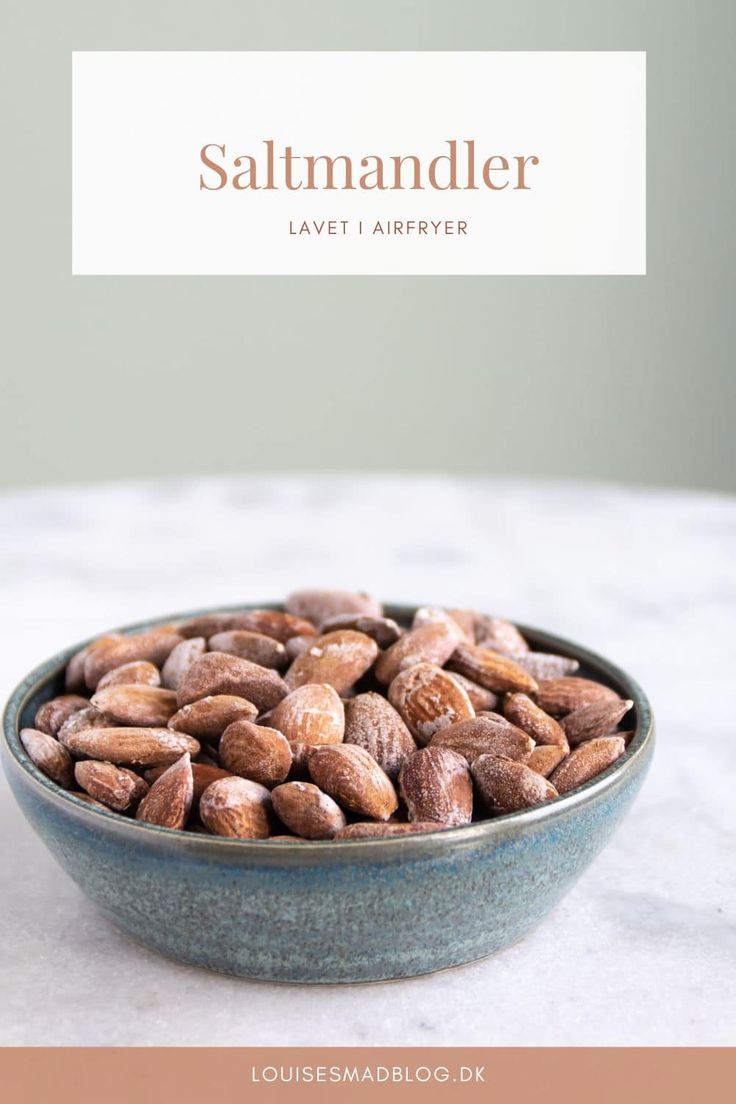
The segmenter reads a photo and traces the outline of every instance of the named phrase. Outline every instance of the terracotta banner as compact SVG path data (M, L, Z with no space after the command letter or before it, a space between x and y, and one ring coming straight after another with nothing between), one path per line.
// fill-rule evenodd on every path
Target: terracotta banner
M298 1102L355 1100L451 1102L508 1101L519 1104L639 1104L700 1104L729 1096L736 1078L736 1050L721 1048L161 1048L8 1048L0 1052L0 1075L7 1104L85 1103L122 1104L174 1101L178 1104L228 1104L241 1101L283 1101L291 1096Z

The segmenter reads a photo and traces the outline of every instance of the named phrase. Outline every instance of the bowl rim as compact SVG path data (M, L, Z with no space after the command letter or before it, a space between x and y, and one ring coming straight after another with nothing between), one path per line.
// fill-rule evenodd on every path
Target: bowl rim
M150 618L114 629L107 629L58 652L31 670L11 693L3 713L3 748L43 801L49 801L61 811L78 817L88 828L113 831L128 836L132 842L173 841L190 853L218 851L250 860L283 861L290 865L303 859L348 857L354 861L360 854L375 860L379 851L388 859L434 849L440 844L448 850L458 845L473 845L514 836L528 826L558 819L572 810L582 808L622 782L645 752L650 752L654 741L654 722L650 702L639 684L624 670L597 653L577 643L535 627L513 621L535 649L572 657L635 703L636 728L624 754L602 773L558 798L533 808L474 822L468 825L394 837L373 837L343 840L260 840L223 837L163 827L136 820L90 804L54 783L29 758L20 740L20 719L29 700L59 675L71 657L103 633L117 632L126 635L154 627L203 615L261 609L284 610L284 603L264 601L219 605ZM406 622L420 606L386 602L383 615Z

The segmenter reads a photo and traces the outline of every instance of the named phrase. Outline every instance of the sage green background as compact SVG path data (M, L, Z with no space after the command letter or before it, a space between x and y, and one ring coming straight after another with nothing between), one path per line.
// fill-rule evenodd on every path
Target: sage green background
M0 442L1 478L7 485L202 472L244 472L283 469L431 470L585 477L736 489L733 455L734 375L734 135L736 4L731 0L379 0L364 4L333 0L124 0L0 0L2 16L4 278L2 378L5 414ZM70 54L73 49L644 49L648 51L648 276L637 278L392 278L72 277L70 273Z

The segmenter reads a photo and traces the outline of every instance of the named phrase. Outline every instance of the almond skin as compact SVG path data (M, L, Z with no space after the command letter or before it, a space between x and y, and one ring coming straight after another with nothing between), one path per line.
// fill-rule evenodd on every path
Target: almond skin
M406 633L386 651L379 656L375 669L376 678L384 685L389 685L400 672L418 663L429 663L441 668L454 652L463 635L459 627L443 622L432 622L413 629Z
M541 775L522 763L489 755L481 755L472 765L472 775L485 804L490 811L502 814L515 812L541 804L558 796L558 792L554 785Z
M148 793L141 801L136 812L136 819L163 827L182 830L185 826L191 811L193 800L193 778L189 754L185 753L182 757L169 767L153 784Z
M36 730L55 737L64 723L75 713L86 708L89 704L88 700L79 695L71 694L56 697L40 706L35 715L34 724Z
M571 746L576 746L582 742L614 733L619 723L627 712L633 707L633 700L620 700L616 702L593 703L583 706L566 715L561 724Z
M557 721L546 713L525 694L516 693L507 695L503 707L504 717L532 737L536 744L553 745L562 748L566 755L569 750L568 743L564 730Z
M391 682L389 689L389 700L399 713L413 735L420 744L427 745L435 733L453 724L474 718L475 712L467 693L449 673L429 663L418 663L404 670Z
M556 768L550 779L560 794L565 793L590 780L613 764L625 751L625 740L620 736L594 738L581 744Z
M64 736L62 741L72 755L81 758L89 758L123 765L148 767L163 764L170 764L182 757L184 751L196 756L200 749L198 741L187 735L162 728L112 727L84 728Z
M175 692L150 686L130 684L132 685L114 685L98 691L92 697L91 704L96 708L114 718L116 722L125 725L162 727L166 725L177 709L177 698Z
M277 672L238 657L219 652L209 652L194 662L185 674L178 691L178 702L180 707L202 698L217 695L235 695L252 702L260 712L273 708L289 691Z
M429 746L450 748L461 755L470 763L480 756L486 754L504 757L522 762L528 760L534 748L534 742L529 735L509 722L498 714L482 714L473 719L453 725L440 731L434 735Z
M318 747L309 758L309 770L313 781L344 808L359 815L386 821L398 807L397 795L389 778L377 763L363 748L351 744Z
M182 639L178 633L161 629L156 629L129 636L120 637L89 651L84 664L84 674L86 685L92 690L96 689L101 678L110 671L129 662L145 660L160 668L173 649Z
M325 633L342 629L349 629L365 634L375 641L379 648L383 649L387 648L400 638L403 632L401 628L394 620L383 617L374 617L360 614L344 613L329 618L322 624L322 632Z
M528 767L547 778L564 759L568 753L565 748L553 745L538 745L534 750L526 763Z
M275 729L257 725L249 721L236 721L226 729L220 742L219 753L223 766L232 773L270 787L282 782L287 778L292 762L292 753L288 742L283 734Z
M180 708L169 720L168 727L176 731L183 732L202 740L217 742L229 725L239 720L247 720L254 721L258 715L258 710L252 702L234 695L223 694L204 697Z
M356 822L340 830L334 838L340 840L398 837L407 835L438 831L450 825L444 825L434 822L415 822L411 823L395 822Z
M316 786L310 783L295 781L276 786L272 792L273 808L280 820L295 834L306 839L330 839L346 825L345 815L335 801Z
M487 689L497 693L506 692L532 692L536 690L537 685L534 679L518 664L500 653L475 645L463 643L459 645L453 654L448 665L449 669L456 671Z
M39 770L58 785L66 790L71 788L73 773L73 766L71 757L68 751L61 743L48 733L35 729L25 728L20 731L20 739L30 759Z
M372 666L378 654L378 646L370 637L352 630L338 630L318 637L308 649L295 659L285 676L285 681L290 691L308 683L328 683L341 695L345 694Z
M161 676L157 667L148 661L142 660L129 662L111 670L101 678L97 686L97 692L112 686L129 685L139 685L157 688L161 685Z
M183 640L172 649L161 670L161 681L163 686L170 690L177 691L186 673L195 661L201 657L207 650L207 645L204 637L199 636Z
M607 703L617 703L621 700L616 692L605 686L589 679L576 676L565 676L558 678L541 680L535 695L537 703L545 712L555 716L563 716L585 705Z
M416 744L404 721L394 707L378 693L369 692L359 695L345 703L345 743L361 747L368 752L390 778L395 780L405 759L416 751Z
M203 824L214 834L226 837L264 839L270 835L270 823L271 795L265 787L255 782L236 776L215 781L204 790L199 805L199 814Z
M294 616L303 618L320 628L330 618L340 614L361 614L373 617L380 617L384 614L381 604L367 594L333 590L314 590L298 590L288 596L285 605L287 612Z
M282 733L289 742L311 745L342 743L345 727L345 707L334 687L325 683L310 683L291 691L271 712L268 722Z
M77 784L93 798L107 807L123 813L133 807L148 793L149 784L132 771L107 762L100 762L92 760L84 760L76 763L74 767L74 776Z
M528 643L514 624L505 619L483 615L478 615L476 622L476 639L479 646L494 650L511 657L528 653L530 649Z
M278 670L284 669L288 664L288 658L284 645L278 641L264 634L242 629L227 631L213 635L209 641L209 648L213 651L217 651L237 656L248 660L261 666Z
M429 747L418 750L405 761L399 775L400 793L407 807L410 822L435 822L449 826L458 826L469 824L472 818L473 796L471 776L466 760L455 752L444 747Z

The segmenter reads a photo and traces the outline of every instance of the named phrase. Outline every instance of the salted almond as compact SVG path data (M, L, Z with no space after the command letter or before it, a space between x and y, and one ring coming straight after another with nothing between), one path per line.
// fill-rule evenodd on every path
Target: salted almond
M441 668L454 652L463 635L460 629L445 622L430 622L407 632L393 645L379 656L375 669L376 678L385 685L389 685L401 671L419 663L429 663Z
M273 808L280 820L295 834L306 839L330 839L346 825L346 818L339 806L333 799L312 783L295 781L276 786L272 792Z
M381 649L385 649L399 639L403 632L400 626L392 619L351 613L344 613L329 618L323 623L321 630L323 634L342 629L350 629L364 634L372 638Z
M536 746L525 765L548 779L556 768L564 759L568 753L564 747L553 745L540 745Z
M293 637L300 636L317 635L317 626L309 620L280 610L262 609L245 611L241 624L232 628L246 629L266 635L284 644Z
M474 682L454 670L451 674L453 678L466 692L475 711L495 711L499 704L499 699L498 695Z
M35 715L34 724L36 730L55 737L63 724L75 713L89 706L89 701L79 695L73 694L65 694L54 698L40 706Z
M607 702L593 703L582 706L565 716L562 725L570 745L575 746L585 741L612 734L623 717L633 706L633 700L620 700L615 702Z
M538 805L553 799L559 795L554 785L542 775L523 763L486 754L481 756L473 762L471 770L474 779L483 800L490 811L503 814L510 813Z
M198 741L187 735L162 728L114 727L110 728L87 728L62 736L64 729L60 733L60 738L71 754L79 758L89 758L124 765L149 767L163 763L170 764L176 761L186 752L196 756L200 748Z
M268 723L281 732L289 742L311 745L340 743L343 739L345 724L345 709L343 703L334 687L325 683L310 683L291 691L271 712Z
M92 690L96 689L101 678L110 671L130 662L145 660L159 668L182 638L178 633L161 629L153 629L133 635L120 637L90 651L84 663L84 674L86 685Z
M74 767L74 776L77 784L93 798L107 807L119 812L124 812L132 808L145 796L149 789L149 784L132 771L115 765L111 763L92 760L84 760L76 763Z
M229 630L213 635L209 641L209 648L213 651L217 651L237 656L267 668L282 669L288 665L288 658L284 645L270 636L249 630Z
M250 611L232 611L230 612L220 612L198 615L180 622L176 625L176 630L184 639L201 638L207 640L213 635L230 630L247 629L251 627L248 620Z
M400 672L391 683L389 689L389 700L399 713L413 735L420 744L426 745L435 733L453 724L474 718L475 712L467 693L449 673L429 663L418 663Z
M111 727L116 723L113 718L88 704L86 707L71 714L60 727L57 733L57 737L62 744L66 744L67 738L75 733L88 728Z
M397 822L384 822L370 821L368 822L358 822L348 825L337 833L334 838L340 840L365 839L395 837L437 831L450 826L434 822L415 822L411 823Z
M26 728L20 731L20 739L30 759L41 772L62 788L67 789L71 787L73 772L73 766L71 757L67 749L56 739L48 733L36 729Z
M241 697L228 694L218 694L201 698L180 708L169 720L168 727L174 730L186 733L197 738L212 742L218 741L227 727L234 722L240 720L254 721L258 715L258 709L253 703Z
M285 650L290 663L309 648L314 641L316 633L309 635L301 635L292 637L284 643Z
M356 613L379 618L384 614L381 604L366 594L332 590L322 590L314 589L294 592L288 596L285 605L287 612L294 616L303 618L320 628L329 618L346 613Z
M345 703L345 730L344 739L346 743L361 747L368 752L390 778L394 780L406 758L416 750L416 744L406 725L395 708L378 693L367 692Z
M566 755L569 749L567 739L563 729L557 721L546 713L525 694L516 693L507 695L503 707L504 716L517 727L523 730L538 744L559 746Z
M406 805L410 821L425 822L435 822L451 826L460 826L470 823L473 809L473 794L471 777L467 762L462 756L445 747L426 747L417 751L404 762L399 775L400 793Z
M565 676L558 678L541 680L535 695L537 703L546 713L556 716L565 715L585 705L607 703L617 703L621 700L618 694L607 686L586 678L575 676Z
M195 811L204 790L213 782L223 778L234 777L233 773L214 764L198 762L192 762L191 767L193 783L193 801L192 810ZM152 784L170 768L163 765L145 770L145 780L148 784Z
M83 802L87 805L98 808L106 812L110 812L109 807L104 804L83 791L71 791L73 797Z
M397 795L389 778L372 757L363 748L353 745L340 744L318 747L309 758L309 771L314 782L344 808L356 814L386 821L398 807Z
M291 767L292 755L288 741L283 734L275 729L255 724L249 721L236 721L225 730L219 745L219 754L223 766L234 774L271 787L285 780Z
M491 649L512 657L529 652L529 644L514 624L505 619L478 614L475 629L478 646Z
M579 669L579 663L576 659L551 653L535 652L526 652L509 656L538 682L545 679L551 679L570 675Z
M482 686L494 692L528 692L536 690L536 682L525 670L512 660L498 652L475 645L462 643L454 651L448 665L450 671L456 671Z
M459 638L471 643L475 641L474 630L474 615L469 611L452 611L434 606L424 606L416 609L412 622L412 629L418 628L426 624L443 623L459 634Z
M95 693L90 702L96 708L112 717L120 724L140 727L149 726L160 727L165 726L176 711L177 705L176 692L156 687L134 684L110 686Z
M92 651L104 648L112 642L123 639L122 634L118 633L110 633L97 638L74 654L67 664L65 671L65 687L67 691L80 691L86 689L86 685L84 673L85 665L88 657Z
M498 714L485 713L472 719L455 724L436 733L431 740L431 746L448 748L463 756L471 764L475 759L484 754L506 757L513 760L526 761L534 750L534 742L528 734L515 726Z
M231 777L214 781L205 790L200 800L199 815L206 828L214 834L227 837L265 839L270 833L271 794L265 787L253 781L237 777Z
M185 674L178 691L178 702L181 707L202 698L217 695L235 695L253 703L260 712L273 708L288 692L287 686L276 672L239 657L219 652L208 652L195 661Z
M372 666L378 654L378 648L374 640L364 634L350 630L338 630L318 637L308 649L295 659L285 676L286 685L291 690L309 683L328 683L341 695L345 694Z
M161 681L163 686L170 690L177 691L185 675L194 662L202 656L207 651L207 645L204 637L197 636L183 640L172 649L161 670Z
M157 688L161 686L161 676L158 668L153 664L147 661L132 661L110 671L101 678L97 685L97 692L108 687L124 685L139 685Z
M590 780L612 765L625 751L625 740L620 736L611 736L592 739L580 744L570 754L555 770L550 779L560 794L565 793Z
M136 820L172 829L183 829L189 817L193 801L193 777L189 753L185 754L170 766L153 784L148 793L141 801L136 812Z

